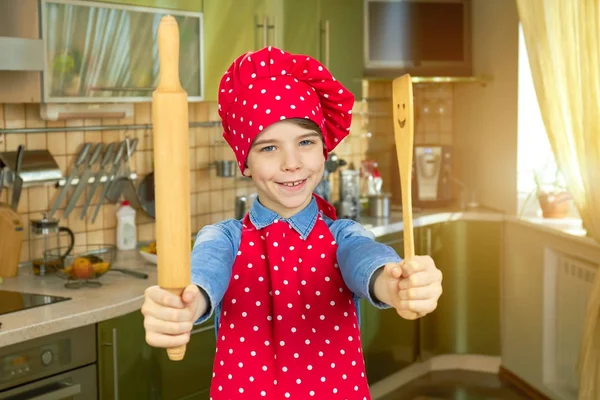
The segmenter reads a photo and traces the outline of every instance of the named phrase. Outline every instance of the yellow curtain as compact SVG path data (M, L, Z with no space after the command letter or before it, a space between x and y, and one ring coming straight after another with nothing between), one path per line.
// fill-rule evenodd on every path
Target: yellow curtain
M588 232L596 241L600 241L600 0L517 0L517 6L523 30L537 97L548 136L557 164L564 174L568 187ZM600 273L597 273L588 305L579 361L579 400L600 399Z

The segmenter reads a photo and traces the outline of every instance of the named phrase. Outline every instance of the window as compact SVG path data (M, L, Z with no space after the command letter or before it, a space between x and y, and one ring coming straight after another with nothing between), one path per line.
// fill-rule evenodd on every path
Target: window
M536 188L535 175L539 178L541 183L550 183L555 181L556 164L545 129L536 95L530 68L525 42L521 25L519 25L518 96L518 147L517 170L518 212L526 216L541 216L541 211L536 197L531 197L528 201L527 199ZM572 209L575 214L569 213L573 216L577 216L574 208Z

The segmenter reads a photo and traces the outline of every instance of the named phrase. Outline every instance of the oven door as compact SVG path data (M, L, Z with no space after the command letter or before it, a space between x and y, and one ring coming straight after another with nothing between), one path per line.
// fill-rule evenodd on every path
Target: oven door
M93 364L54 376L0 392L0 400L97 400L96 366Z

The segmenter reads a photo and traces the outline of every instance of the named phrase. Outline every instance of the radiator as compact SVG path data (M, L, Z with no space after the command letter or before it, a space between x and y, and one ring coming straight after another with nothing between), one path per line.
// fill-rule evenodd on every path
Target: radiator
M587 306L596 273L598 266L566 254L556 253L546 259L547 273L546 277L547 291L546 301L550 303L550 307L546 307L546 322L547 334L545 358L545 367L549 367L551 371L546 370L547 385L561 394L561 398L577 398L578 382L577 368Z

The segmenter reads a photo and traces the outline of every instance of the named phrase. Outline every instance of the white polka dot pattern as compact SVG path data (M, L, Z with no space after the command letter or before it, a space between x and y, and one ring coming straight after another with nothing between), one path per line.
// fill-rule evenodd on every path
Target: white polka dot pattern
M304 399L312 397L323 399L370 399L365 373L357 318L351 292L346 288L339 269L335 268L337 246L325 222L320 217L306 240L296 235L282 236L290 230L287 222L274 223L260 230L255 229L246 215L239 254L234 264L232 274L239 279L232 279L222 302L221 318L210 395L213 400L266 398L273 399ZM328 204L315 195L321 211ZM274 246L276 241L283 245ZM286 261L281 263L282 255Z
M223 136L234 151L241 171L252 142L261 131L273 123L290 118L307 118L316 123L322 130L326 146L325 155L336 147L339 142L349 134L354 100L354 95L341 85L319 61L307 56L291 54L274 47L267 47L255 52L246 53L235 60L221 79L218 96L219 112L224 130Z

